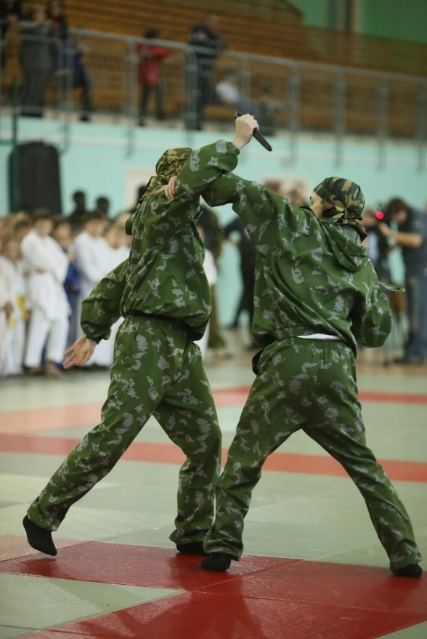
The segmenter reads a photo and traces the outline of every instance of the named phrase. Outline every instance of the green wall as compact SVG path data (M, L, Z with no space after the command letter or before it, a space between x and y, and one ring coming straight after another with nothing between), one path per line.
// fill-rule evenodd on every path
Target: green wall
M303 12L304 16L303 23L308 26L323 27L327 26L327 21L329 0L292 0L292 4Z
M418 42L427 43L427 0L405 0L404 4L401 0L364 0L363 4L362 19L362 33L395 39L400 39Z
M394 39L399 39L423 43L427 43L427 0L381 0L353 0L355 4L360 3L360 20L359 31L363 34ZM304 24L308 26L332 28L339 24L339 17L338 12L343 10L343 4L346 0L291 0L293 4L304 13Z

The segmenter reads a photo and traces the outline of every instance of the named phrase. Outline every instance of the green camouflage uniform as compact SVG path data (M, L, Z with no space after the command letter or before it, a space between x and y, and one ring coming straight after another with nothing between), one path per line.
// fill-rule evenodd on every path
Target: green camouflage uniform
M132 244L129 257L98 284L83 304L81 323L86 336L97 341L109 336L110 328L121 315L125 318L118 331L108 397L102 409L102 420L69 455L28 510L29 519L42 528L52 531L57 529L71 505L82 497L111 470L138 434L150 416L154 415L171 440L182 449L187 458L180 470L178 493L178 512L171 540L183 544L201 541L212 523L214 506L214 484L218 476L221 441L221 435L211 391L202 363L200 349L193 341L202 338L211 310L209 287L203 268L204 247L196 228L200 193L213 180L223 173L232 170L237 162L237 151L231 143L219 142L211 147L211 156L200 171L199 152L185 149L170 150L157 162L156 173L131 220ZM163 196L157 197L153 192L181 169L187 159L181 174L183 188L179 196L170 202Z
M217 485L217 512L214 525L205 539L205 551L225 553L237 559L241 556L244 519L249 507L252 491L260 478L262 466L267 457L293 433L301 429L341 463L363 496L377 534L389 557L392 570L420 562L421 558L408 515L395 490L366 443L356 380L355 357L357 343L369 347L381 346L391 331L391 315L386 294L380 285L365 248L359 243L364 230L359 221L365 202L358 186L340 178L328 178L314 190L334 206L319 221L310 209L293 207L288 201L265 186L229 174L219 179L203 194L209 205L232 202L234 211L244 220L257 252L254 319L252 328L254 338L263 348L257 359L257 375L240 418L224 471ZM315 339L313 334L332 336L337 340Z

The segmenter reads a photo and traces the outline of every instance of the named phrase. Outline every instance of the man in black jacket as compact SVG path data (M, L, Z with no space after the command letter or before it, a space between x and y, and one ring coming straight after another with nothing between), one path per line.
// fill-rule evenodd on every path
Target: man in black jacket
M418 211L399 198L394 198L388 202L386 210L386 219L388 223L393 222L398 225L395 231L388 224L382 223L378 225L380 232L393 243L392 245L401 247L405 270L406 310L409 328L403 357L397 361L402 364L410 364L421 365L425 363L427 355L427 215L422 211Z
M195 47L189 58L187 66L187 79L188 103L189 107L186 116L186 128L191 129L201 130L203 123L203 112L206 105L213 102L215 93L212 76L217 56L225 49L225 43L218 30L220 17L216 14L211 13L206 16L205 21L198 23L191 28L189 35L189 44Z

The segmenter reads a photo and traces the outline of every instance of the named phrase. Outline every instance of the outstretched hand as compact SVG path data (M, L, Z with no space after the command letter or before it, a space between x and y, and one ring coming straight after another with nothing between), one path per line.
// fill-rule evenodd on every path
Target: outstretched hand
M84 336L83 336L78 339L65 351L63 365L64 369L68 369L77 366L85 364L91 357L96 347L96 342Z

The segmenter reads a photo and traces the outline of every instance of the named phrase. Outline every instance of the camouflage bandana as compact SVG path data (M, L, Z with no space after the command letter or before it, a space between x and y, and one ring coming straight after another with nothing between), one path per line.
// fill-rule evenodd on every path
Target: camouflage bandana
M177 175L182 169L185 162L193 150L190 148L175 148L168 150L161 156L156 165L156 173L157 177L163 184L167 184L170 178Z
M366 236L364 228L360 222L365 205L365 199L360 186L350 180L337 177L326 178L318 185L313 190L328 203L333 205L333 208L324 212L322 219L327 219L332 223L345 224L354 226L363 240Z
M326 178L313 190L322 198L334 206L337 212L343 213L350 219L354 220L362 218L362 214L365 204L365 199L360 187L355 183L346 179L336 177Z
M151 197L153 192L169 182L170 178L177 175L182 169L187 159L192 152L192 148L176 148L165 151L156 164L156 176L152 176L148 182L141 196L133 215L127 220L125 228L127 234L132 235L133 224L135 219L136 214L140 211L144 201Z

